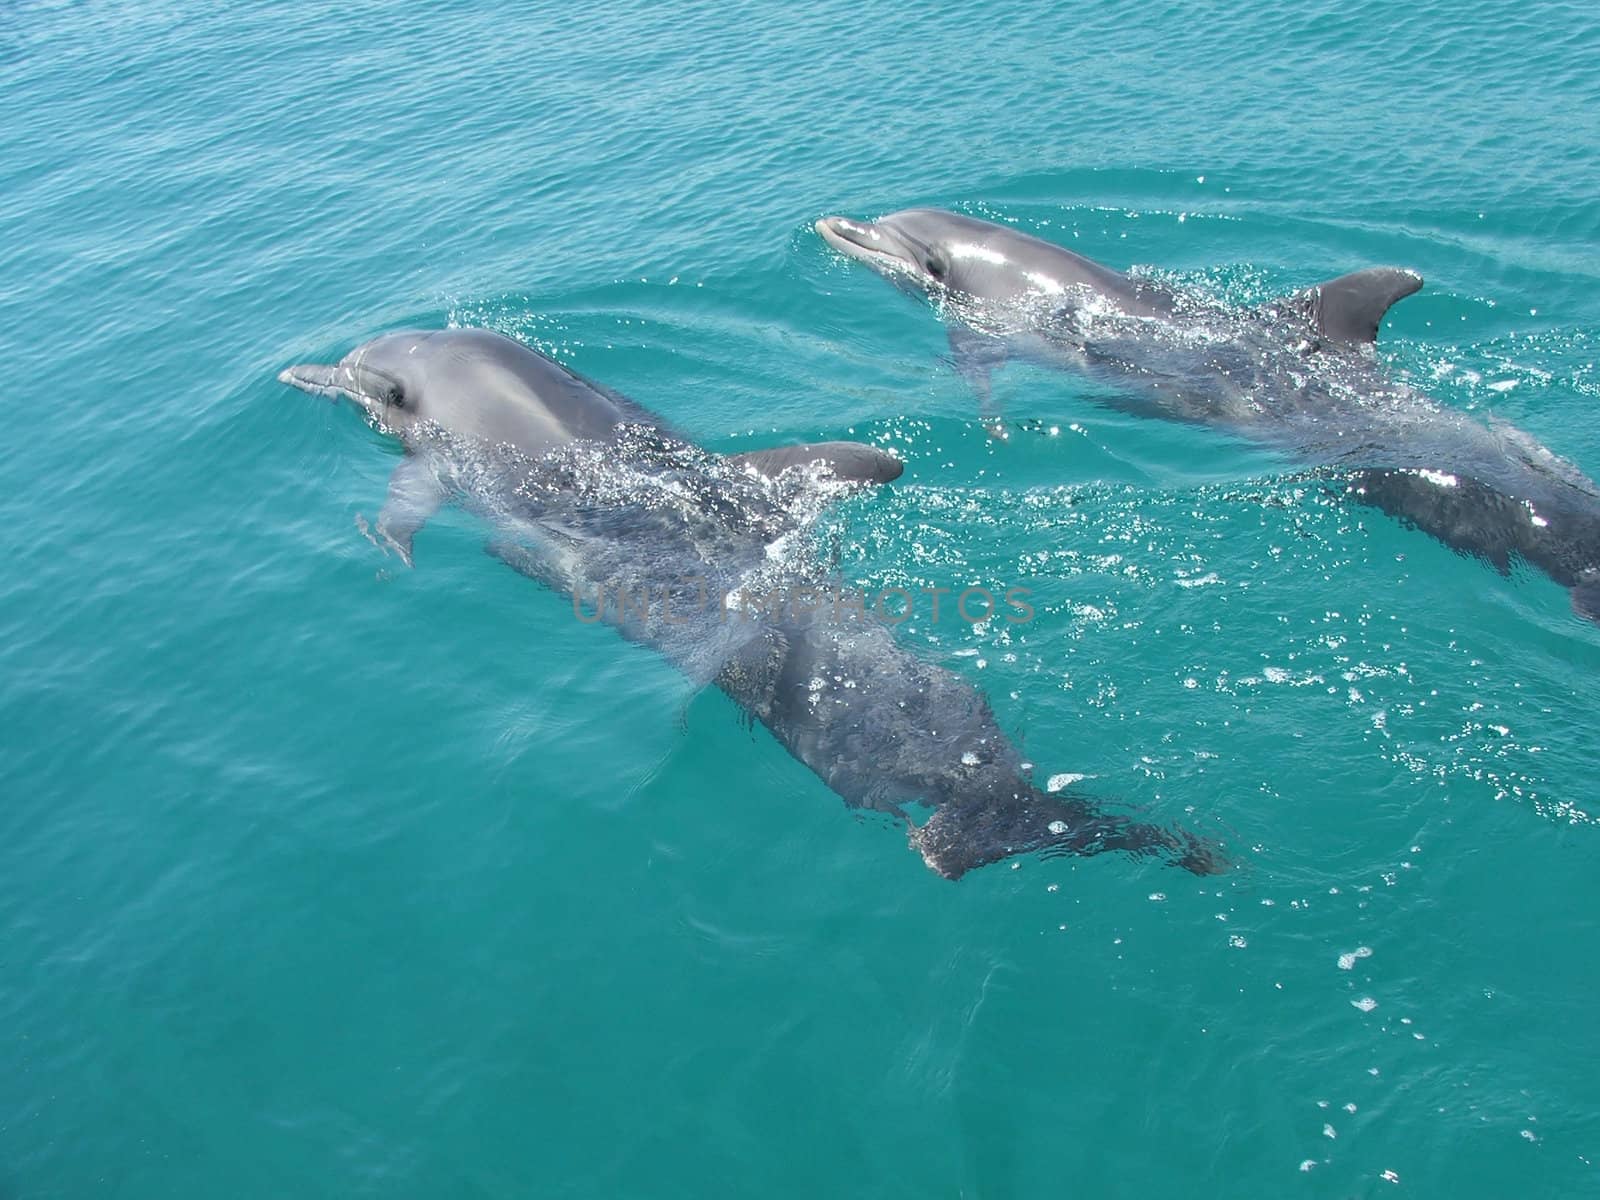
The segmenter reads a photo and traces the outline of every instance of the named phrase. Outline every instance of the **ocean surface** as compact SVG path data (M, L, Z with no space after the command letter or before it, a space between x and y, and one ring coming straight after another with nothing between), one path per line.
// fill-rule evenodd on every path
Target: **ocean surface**
M1007 221L1100 259L1248 305L1362 266L1394 262L1428 278L1385 322L1380 356L1448 407L1509 421L1600 476L1600 22L1579 3L953 4L927 0L570 5L21 3L0 10L0 355L6 383L0 497L0 1197L514 1197L1587 1196L1600 1194L1599 634L1536 572L1501 575L1373 512L1339 505L1270 455L1213 433L1116 415L1073 375L1015 364L996 377L1014 436L989 438L932 313L821 245L813 221L930 203ZM446 511L418 537L412 571L364 539L397 453L353 413L279 385L286 364L333 359L382 330L451 324L500 329L651 407L716 451L851 436L901 453L904 479L827 517L840 572L856 587L1028 586L1038 617L1025 625L907 622L902 639L980 686L1042 775L1073 775L1157 819L1228 840L1239 868L1211 880L1120 856L1013 860L948 883L925 868L893 823L861 819L731 704L487 557L476 520Z

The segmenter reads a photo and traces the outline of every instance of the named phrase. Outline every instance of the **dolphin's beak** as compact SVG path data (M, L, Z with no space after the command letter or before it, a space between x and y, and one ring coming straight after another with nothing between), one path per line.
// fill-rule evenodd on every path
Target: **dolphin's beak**
M815 222L815 228L818 233L828 244L844 252L853 244L845 233L846 226L854 224L839 216L825 216Z
M860 223L841 216L825 216L815 223L816 230L829 245L844 253L859 257L861 251L875 249L873 242L881 240L881 234L869 223Z
M828 216L816 221L815 227L820 236L835 250L881 269L905 269L907 265L894 240L886 236L873 222L859 222L840 216Z
M348 390L344 378L345 373L341 365L302 364L292 366L281 372L278 377L280 382L310 393L328 396L336 400Z

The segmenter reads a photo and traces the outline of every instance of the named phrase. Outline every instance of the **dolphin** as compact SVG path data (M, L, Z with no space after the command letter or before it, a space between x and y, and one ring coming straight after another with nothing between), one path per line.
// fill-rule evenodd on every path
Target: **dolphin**
M1303 463L1355 501L1372 505L1508 576L1519 561L1531 564L1568 591L1575 614L1600 623L1600 488L1573 465L1508 423L1480 421L1447 408L1384 372L1373 351L1380 323L1390 306L1422 287L1419 274L1390 266L1359 270L1244 312L1154 281L1125 274L1010 227L938 209L917 208L867 222L829 215L815 225L826 244L871 268L907 292L930 299L946 321L954 360L994 422L989 373L1011 355L1088 373L1113 385L1103 403L1141 415L1212 427L1274 448Z
M1159 857L1203 875L1227 866L1220 848L1191 834L1129 819L1082 795L1041 790L982 695L963 678L898 646L887 621L861 604L801 602L802 595L838 594L838 581L795 548L828 499L850 488L888 483L902 474L902 463L882 450L850 441L779 447L723 457L695 447L645 408L509 338L479 328L389 333L358 347L337 364L290 366L278 378L301 390L353 401L376 428L399 439L404 449L376 528L382 543L412 563L415 536L442 502L453 499L479 514L494 529L488 548L499 560L571 598L575 617L603 622L664 655L696 681L713 683L855 809L881 812L905 822L910 842L933 870L948 878L1017 853L1091 854L1112 850Z

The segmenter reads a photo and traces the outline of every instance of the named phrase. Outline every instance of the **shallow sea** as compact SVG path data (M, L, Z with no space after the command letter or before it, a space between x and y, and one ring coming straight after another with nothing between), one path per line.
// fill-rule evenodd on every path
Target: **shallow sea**
M0 355L7 379L0 497L0 1198L101 1196L1579 1196L1600 1192L1600 828L1596 828L1600 636L1542 576L1501 576L1375 514L1335 505L1268 456L1210 433L1113 414L1074 376L1014 365L996 380L1017 434L988 438L931 313L823 249L810 223L930 202L988 216L1245 305L1376 262L1415 267L1429 282L1385 323L1381 356L1450 407L1510 421L1600 475L1600 24L1583 4L966 5L932 2L645 4L8 4L0 17ZM487 558L473 518L447 513L419 536L415 571L384 558L355 528L379 506L394 453L352 414L278 385L284 364L334 357L383 329L450 323L496 327L637 398L716 450L847 435L893 446L909 463L903 481L830 517L843 575L859 587L1025 584L1040 616L1011 628L909 622L904 639L979 684L1042 772L1078 774L1160 819L1228 838L1241 868L1211 881L1116 856L1003 863L949 884L927 871L891 825L861 819L729 703Z

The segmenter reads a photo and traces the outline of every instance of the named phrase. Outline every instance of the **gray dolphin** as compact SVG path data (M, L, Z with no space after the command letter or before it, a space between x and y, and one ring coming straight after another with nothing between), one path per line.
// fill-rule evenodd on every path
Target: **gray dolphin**
M899 816L929 867L949 878L1013 854L1028 852L1091 854L1109 850L1158 855L1200 874L1224 869L1221 851L1194 836L1123 818L1082 796L1041 791L980 693L954 672L929 664L895 643L890 626L862 605L838 604L838 580L784 546L843 487L891 482L903 469L897 459L873 447L845 442L770 449L725 458L707 453L676 435L648 410L512 340L481 329L388 334L358 348L338 364L290 367L279 379L303 390L352 399L376 427L399 438L407 453L395 471L378 530L410 562L413 536L442 501L456 498L493 527L490 553L571 598L579 619L610 623L625 636L659 651L693 677L713 682L851 806ZM915 824L903 806L914 802L934 809L927 821ZM834 604L801 603L799 598L831 592Z
M930 298L947 321L954 359L993 419L989 372L1010 354L1091 373L1113 383L1112 406L1134 413L1223 429L1280 449L1298 460L1333 470L1328 479L1357 501L1371 504L1508 575L1518 560L1529 562L1569 591L1574 612L1600 623L1600 487L1527 434L1503 423L1484 423L1448 409L1383 371L1371 348L1388 307L1423 286L1418 274L1389 266L1357 271L1253 310L1241 311L1113 270L1062 247L995 223L937 209L909 209L872 222L825 216L815 227L829 245L914 294Z
M458 447L504 446L531 458L576 441L610 442L623 424L664 429L657 417L623 396L583 378L510 338L482 329L399 331L363 344L335 365L300 364L280 372L279 381L309 392L353 400L374 424L399 438L408 453L391 477L389 495L378 521L378 532L410 566L412 537L451 492L450 456L441 454L441 439L454 439ZM792 466L821 463L838 479L881 484L899 476L903 464L885 452L858 443L838 442L792 446L734 456L728 461L772 475Z

